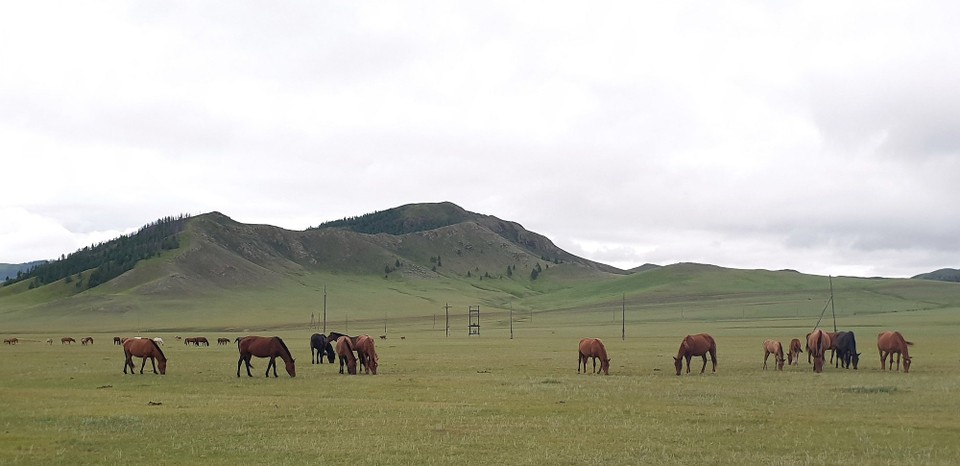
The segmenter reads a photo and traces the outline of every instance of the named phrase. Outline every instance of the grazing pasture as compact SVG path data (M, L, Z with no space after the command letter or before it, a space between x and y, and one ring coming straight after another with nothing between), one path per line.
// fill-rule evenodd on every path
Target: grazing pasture
M789 341L810 332L811 319L730 319L629 323L626 341L620 339L620 323L589 323L568 315L537 315L535 323L516 323L513 341L502 322L490 321L482 337L467 337L465 324L446 339L442 330L399 322L391 325L417 344L393 339L378 342L379 376L340 377L336 365L301 365L296 378L236 378L237 344L200 351L179 344L163 349L168 359L166 376L126 376L122 374L123 351L114 345L68 346L42 344L47 334L20 335L21 345L0 345L0 464L110 463L128 462L230 464L246 463L293 464L308 458L331 464L689 464L954 464L960 456L960 396L960 373L955 345L960 312L955 308L843 317L839 326L872 336L884 329L898 329L916 344L909 349L914 362L909 374L881 370L876 346L863 343L859 370L836 369L829 365L815 375L805 360L780 372L762 371L759 349L765 338ZM718 341L718 372L675 377L674 362L678 342L687 334L708 332ZM603 338L611 363L610 376L585 376L574 370L572 349L585 333ZM306 362L312 329L268 331L282 336L296 358ZM375 332L376 322L368 328L350 327L351 334ZM254 359L255 370L265 370L266 361ZM333 413L343 422L321 422ZM173 332L150 334L173 338Z

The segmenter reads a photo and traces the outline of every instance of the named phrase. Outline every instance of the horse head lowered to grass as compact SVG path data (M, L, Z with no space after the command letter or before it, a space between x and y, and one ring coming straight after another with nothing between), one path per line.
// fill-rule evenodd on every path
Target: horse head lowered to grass
M295 361L287 347L280 337L247 336L241 339L237 343L240 356L238 361L237 372L237 377L240 377L241 364L246 363L246 369L249 377L253 377L250 371L252 367L250 361L253 356L270 359L266 371L265 376L269 377L270 369L273 368L274 377L278 377L276 369L276 358L279 357L285 362L285 369L290 377L296 377Z

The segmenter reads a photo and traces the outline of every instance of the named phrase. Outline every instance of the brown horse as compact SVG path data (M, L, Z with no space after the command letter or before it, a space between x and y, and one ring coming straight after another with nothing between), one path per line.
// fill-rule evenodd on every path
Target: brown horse
M4 343L9 345L13 345L18 344L19 341L18 338L14 337L13 338L5 339L4 338Z
M820 329L816 329L807 336L807 346L808 356L813 358L814 373L818 373L822 372L825 361L825 354L827 350L831 348L832 344L830 334Z
M240 357L238 361L237 373L237 377L240 377L241 364L245 362L248 376L252 377L250 370L252 366L250 362L252 356L263 358L270 358L265 375L268 378L271 367L273 368L274 377L278 377L276 369L276 365L275 358L280 357L285 363L285 367L287 372L290 377L296 377L295 361L287 347L280 337L247 336L237 342Z
M121 337L117 336L116 335L113 339L114 346L115 345L122 345L122 341Z
M582 365L584 374L586 374L587 364L588 358L592 358L593 364L593 373L597 373L597 369L596 365L598 358L600 361L600 369L605 375L609 375L609 364L610 360L605 349L604 345L600 339L588 338L584 338L580 340L578 350L578 374Z
M81 344L84 345L90 344L91 346L93 343L93 337L88 336L81 339Z
M791 340L790 345L788 356L788 365L795 365L799 363L799 354L803 352L802 345L799 339L795 338Z
M228 345L230 342L230 338L218 337L218 340L217 338L218 345Z
M908 347L913 345L911 341L906 341L898 331L886 331L878 334L878 347L881 363L881 370L886 370L886 359L889 354L890 358L890 364L889 368L893 370L893 355L897 354L897 372L900 368L901 354L903 361L904 373L908 373L912 363L912 359L909 353Z
M164 376L167 363L167 359L162 351L156 343L149 339L127 339L123 344L125 358L124 365L124 372L126 375L128 366L133 375L135 368L132 357L142 357L142 363L140 372L142 375L146 360L150 358L154 373L157 374L157 370L159 365L159 374Z
M824 355L827 350L831 350L831 355L830 362L833 362L836 350L834 344L835 336L837 332L830 332L822 331L827 336L829 340L828 347L824 349ZM808 342L806 346L808 357L808 364L811 363L811 359L813 355L810 352L809 339L812 332L805 335L805 339L806 338Z
M71 344L76 342L76 340L74 338L70 337L65 337L61 338L61 344Z
M354 356L354 345L349 336L342 336L336 340L335 351L340 358L340 374L343 374L344 370L344 366L346 363L348 374L352 375L356 375L357 371L357 360Z
M712 371L716 373L717 359L717 352L715 340L708 334L704 333L695 335L687 335L682 342L679 348L677 356L674 357L675 363L676 375L680 375L683 364L683 360L686 359L687 365L686 373L690 373L690 363L692 356L701 356L703 360L703 364L700 374L704 373L707 361L707 354L709 353L712 363Z
M777 365L777 370L783 371L784 361L784 354L781 342L774 340L766 340L763 342L764 354L763 370L767 370L767 360L770 354L774 354Z
M357 338L356 351L360 359L364 361L365 371L368 374L377 375L378 363L378 356L375 347L373 338L368 335L362 335Z

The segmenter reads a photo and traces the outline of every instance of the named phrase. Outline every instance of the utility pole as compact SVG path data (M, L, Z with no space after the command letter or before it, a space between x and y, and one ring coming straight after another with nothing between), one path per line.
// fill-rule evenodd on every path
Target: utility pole
M625 340L625 292L622 296L622 340Z
M449 335L449 307L450 307L448 303L445 303L444 310L445 308L445 336L448 337Z
M326 326L327 318L327 294L326 287L324 284L323 297L323 333L326 334L327 330L327 324Z
M512 314L513 316L512 302L510 305L510 338L512 341L513 337L513 321Z

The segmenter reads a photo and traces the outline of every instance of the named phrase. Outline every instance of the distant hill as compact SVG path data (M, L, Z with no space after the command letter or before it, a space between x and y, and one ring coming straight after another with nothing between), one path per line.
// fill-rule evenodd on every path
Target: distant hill
M944 268L931 272L917 275L911 278L916 279L934 280L952 282L960 282L960 270L951 268Z
M26 272L36 266L47 263L45 260L41 260L18 264L14 264L0 263L0 282L6 281L7 279L16 278L18 272Z

